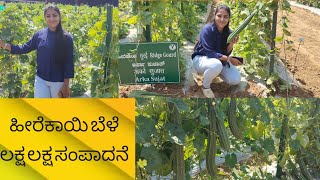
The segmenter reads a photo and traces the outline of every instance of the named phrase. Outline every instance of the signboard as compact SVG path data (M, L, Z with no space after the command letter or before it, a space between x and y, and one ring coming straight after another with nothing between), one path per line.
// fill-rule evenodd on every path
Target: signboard
M119 60L119 64L120 84L143 84L166 83L180 83L180 76L178 47L178 43L174 42L163 42L161 43L138 43L120 44Z

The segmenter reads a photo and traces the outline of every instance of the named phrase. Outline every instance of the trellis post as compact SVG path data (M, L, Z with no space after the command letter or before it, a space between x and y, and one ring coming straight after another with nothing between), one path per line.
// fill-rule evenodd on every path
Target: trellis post
M104 81L107 85L110 81L109 77L110 75L110 62L110 49L112 38L112 30L113 26L112 22L113 14L113 6L108 4L107 7L107 23L106 27L107 31L106 42L107 55L105 59L104 76L105 81Z
M278 0L274 0L275 6L275 8L273 14L272 26L271 39L271 51L270 58L269 75L271 75L274 71L275 54L275 43L276 33L277 21L278 5Z

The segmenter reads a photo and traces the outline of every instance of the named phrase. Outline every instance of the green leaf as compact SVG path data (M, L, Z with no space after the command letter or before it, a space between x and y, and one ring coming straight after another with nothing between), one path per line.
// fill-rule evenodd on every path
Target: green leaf
M289 144L292 150L294 151L298 151L299 150L301 146L300 141L296 139L294 140L290 139Z
M259 154L262 154L263 153L263 149L256 144L252 144L251 147L251 151L256 152Z
M140 23L143 25L150 25L150 24L152 20L152 12L144 11L146 12L142 12L138 15L140 15Z
M96 36L97 32L96 30L92 28L92 30L91 28L88 32L89 37L93 37Z
M138 116L137 118L136 116L136 125L137 129L136 134L136 143L141 143L150 142L152 135L157 133L157 131L155 127L156 123L153 119L147 118L142 116Z
M168 131L167 136L167 137L170 141L171 142L179 145L183 145L185 141L185 138L186 134L183 128L182 128L174 123L170 123L172 122L165 124L165 129Z
M135 25L137 22L137 16L132 16L130 19L129 17L128 24L133 25Z
M194 111L191 111L189 117L187 117L191 119L195 119L200 115L201 109L201 107L196 110Z
M247 170L249 170L248 166L244 165L241 165L240 168L241 171L245 173L246 173L250 172Z
M198 152L202 152L201 151L204 147L205 138L206 138L204 134L202 134L197 131L194 136L195 136L195 138L193 142L194 147L196 148Z
M275 40L275 42L282 42L283 41L283 37L276 37Z
M260 102L258 98L252 98L250 99L249 100L248 105L250 106L252 115L255 116L259 115L262 110L262 107ZM253 123L256 124L256 119L253 119Z
M284 29L283 28L283 33L288 36L291 36L291 34L288 30Z
M216 115L219 121L220 120L222 122L224 122L226 118L226 117L225 113L226 114L224 111L223 112L221 108L217 107L213 108L215 109Z
M141 157L142 157L147 160L147 163L146 170L151 173L152 171L160 169L160 168L162 165L162 157L160 153L156 147L152 145L148 147L143 147L141 151Z
M168 102L170 102L174 103L180 113L184 111L187 111L188 110L188 106L187 103L185 103L182 99L178 98L168 98Z
M209 125L210 122L207 116L200 115L200 123L202 126L206 126Z
M273 103L271 99L265 98L267 99L264 99L265 102L269 110L270 109L272 112L272 114L276 114L277 112Z
M161 166L160 164L158 170L156 170L156 174L163 176L167 176L168 174L172 172L172 161L167 157L165 153L162 152L161 155L161 159L162 161Z
M271 85L273 82L273 78L268 78L266 83L267 85Z
M282 8L285 9L290 9L290 5L291 6L289 1L287 0L283 0L281 4L282 4Z
M274 141L270 136L269 138L267 138L263 140L262 139L261 146L270 153L272 153L276 152Z
M299 140L301 145L304 147L306 147L309 142L309 136L306 134L302 134L298 136L298 140Z
M237 162L237 157L235 153L231 153L233 154L227 154L225 157L225 164L231 168L234 168L236 166Z
M146 105L146 104L150 103L149 100L149 98L138 98L134 99L136 100L136 106Z
M267 124L271 123L270 122L270 118L269 114L264 111L262 111L260 117L261 117L261 121Z

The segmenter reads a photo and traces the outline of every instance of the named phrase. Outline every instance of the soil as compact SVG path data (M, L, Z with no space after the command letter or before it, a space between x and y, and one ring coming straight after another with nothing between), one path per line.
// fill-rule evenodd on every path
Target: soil
M191 87L188 93L185 94L182 89L183 89L183 84L154 84L152 85L141 85L119 86L119 92L120 90L119 96L125 98L129 96L132 91L141 90L147 91L151 92L156 93L170 97L181 98L186 98L190 97L197 98L205 98L201 91L201 86L196 85ZM264 89L260 87L255 81L249 80L245 91L241 92L231 93L231 86L225 83L222 83L217 86L211 85L211 88L215 94L216 98L236 97L238 98L249 97L253 97L264 98ZM304 97L306 98L311 97L310 94L311 92L306 91L298 87L294 86L290 89L287 95L287 91L283 91L277 90L279 93L270 94L272 96L287 97ZM277 88L279 89L279 85Z
M276 45L279 49L281 46L280 57L283 62L287 64L287 68L294 74L295 79L301 83L301 87L309 94L313 97L320 97L320 65L319 61L320 53L320 15L312 13L308 10L292 6L292 9L294 13L290 13L288 17L289 21L288 26L288 30L292 35L287 39L294 42L293 46L293 50L285 51L283 47L279 44ZM277 36L281 36L282 32L279 25ZM299 39L304 37L304 42L299 46Z
M299 87L294 85L288 90L281 90L282 83L280 81L276 83L276 91L272 93L266 91L266 89L258 85L258 83L252 80L248 79L248 83L244 91L235 93L232 92L232 87L223 82L218 85L212 84L212 89L216 97L220 98L227 97L237 97L241 98L246 97L256 97L260 98L267 97L302 97L306 98L313 97L320 97L320 65L317 61L320 56L320 15L313 14L310 11L292 6L293 13L290 13L288 17L290 21L288 30L293 35L288 39L294 42L292 50L284 50L279 43L276 47L280 48L280 57L290 71L294 74L294 78L300 82L301 86ZM201 91L201 87L197 85L192 86L186 95L183 91L183 84L155 84L151 85L141 85L119 86L119 97L128 97L131 91L142 90L167 95L173 97L195 97L204 98L204 97ZM304 37L304 44L299 46L299 38ZM277 36L281 36L282 34L280 27L278 24Z

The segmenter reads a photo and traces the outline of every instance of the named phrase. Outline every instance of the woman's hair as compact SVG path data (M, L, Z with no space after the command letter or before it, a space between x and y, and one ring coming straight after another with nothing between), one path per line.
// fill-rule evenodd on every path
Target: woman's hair
M223 54L227 54L227 48L228 44L227 43L227 39L230 34L230 30L229 26L231 15L231 11L229 7L226 5L222 4L217 6L215 11L214 16L215 17L218 12L222 9L226 11L229 15L229 21L225 27L224 28L222 34L221 49ZM215 18L214 18L213 22L214 24L215 22Z
M61 18L61 14L59 9L56 5L50 4L51 5L47 5L44 10L44 16L45 16L48 10L51 9L57 12L60 18L59 23L56 28L55 34L56 33L55 39L54 52L54 58L56 63L58 64L62 64L64 61L66 57L66 45L65 41L66 41L65 31L62 27Z
M227 54L227 48L228 44L226 43L227 41L228 36L230 35L230 31L229 27L230 19L229 21L225 27L224 27L222 35L221 48L223 54ZM210 13L208 18L207 19L207 23L216 23L215 22L215 17L217 13L218 13L220 9L224 9L229 14L229 18L231 18L231 11L229 7L227 5L221 4L222 5L218 5L215 9L215 11L213 15L213 22L212 22L211 17L212 19L212 13ZM198 47L199 43L199 40L195 43L194 50Z

